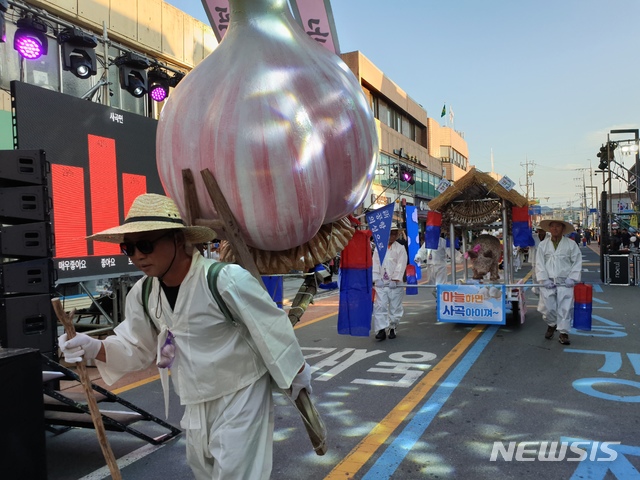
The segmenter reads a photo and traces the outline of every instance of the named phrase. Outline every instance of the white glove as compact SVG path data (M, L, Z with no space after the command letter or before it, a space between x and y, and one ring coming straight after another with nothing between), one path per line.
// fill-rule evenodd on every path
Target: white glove
M544 287L548 289L552 289L556 288L556 286L552 280L548 279L543 282Z
M81 362L82 358L88 359L92 359L96 358L102 345L102 341L96 339L88 335L80 333L77 333L75 337L67 341L67 334L65 333L58 338L58 343L66 362L71 363Z
M381 279L377 279L374 284L375 286L380 288L384 287L384 281Z
M395 280L391 280L389 283L389 288L394 289L397 287L397 282Z
M305 362L304 366L302 371L297 374L294 378L291 385L291 398L295 401L298 397L301 390L305 389L309 395L312 393L311 380L311 368L308 363Z
M566 278L565 282L565 286L569 288L570 288L574 287L576 282L572 279L570 278Z

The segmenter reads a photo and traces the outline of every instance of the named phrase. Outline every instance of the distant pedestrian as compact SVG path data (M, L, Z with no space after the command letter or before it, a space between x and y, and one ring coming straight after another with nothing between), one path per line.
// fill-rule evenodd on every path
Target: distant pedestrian
M529 257L532 267L532 281L535 285L539 283L536 275L536 269L537 253L538 247L543 240L544 240L551 235L548 232L538 226L536 229L536 233L533 234L534 246L529 247ZM537 295L539 295L539 287L533 287L532 292Z
M448 283L447 262L447 258L450 258L449 252L446 247L446 239L440 236L437 249L427 249L424 243L415 256L414 261L422 266L426 265L426 278L427 284L432 285L444 284Z
M404 246L396 241L399 234L398 228L391 228L388 246L384 260L381 265L378 250L374 251L373 258L372 278L375 286L375 297L373 311L374 328L376 332L375 339L380 340L386 340L388 329L390 339L396 338L396 330L404 312L402 304L405 292L402 280L407 264L407 253Z
M628 249L630 245L630 240L631 236L626 228L622 228L621 238L621 242L622 248Z

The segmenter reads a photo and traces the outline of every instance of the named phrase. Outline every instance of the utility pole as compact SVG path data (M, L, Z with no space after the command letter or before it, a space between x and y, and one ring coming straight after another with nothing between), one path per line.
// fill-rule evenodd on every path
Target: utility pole
M582 189L581 187L582 192L578 194L582 199L582 209L581 207L582 213L582 228L586 227L588 223L588 205L586 193L586 188L587 190L585 175L584 173L587 168L579 168L575 171L582 171L582 178L573 178L577 181L582 181Z
M524 165L522 162L520 165L525 167L525 184L526 196L527 202L530 198L529 193L529 186L532 185L532 181L530 179L533 175L534 174L533 167L535 164L534 162L530 162L526 159ZM521 182L520 184L521 188L523 186ZM533 168L529 169L529 167L530 166Z
M583 188L583 199L584 217L582 229L586 228L588 225L588 209L586 191L586 184L585 180L584 171L583 172L582 182Z

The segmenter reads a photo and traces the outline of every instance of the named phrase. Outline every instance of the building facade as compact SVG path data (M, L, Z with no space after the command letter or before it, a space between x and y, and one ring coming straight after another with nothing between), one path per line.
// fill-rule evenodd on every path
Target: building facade
M454 180L464 175L469 170L467 145L461 134L448 127L440 126L436 120L428 117L426 110L390 79L359 51L343 53L341 57L358 79L368 99L375 116L380 144L380 160L370 195L365 200L363 209L367 210L396 202L396 211L401 211L404 205L415 205L422 222L426 219L427 203L438 194L436 188L443 178ZM409 169L410 181L405 181L401 173Z

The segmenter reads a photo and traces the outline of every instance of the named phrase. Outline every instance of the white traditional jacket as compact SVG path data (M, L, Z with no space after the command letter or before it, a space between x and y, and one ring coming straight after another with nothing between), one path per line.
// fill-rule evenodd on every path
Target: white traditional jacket
M405 247L401 244L395 241L387 250L385 255L384 262L380 265L379 254L376 248L373 255L372 279L374 283L378 280L388 281L393 280L397 280L402 281L407 264L407 255ZM384 275L386 271L387 277L385 280Z
M127 296L125 320L113 330L117 334L104 339L107 363L95 362L103 378L110 385L129 372L145 369L155 362L170 330L174 336L176 348L175 358L171 370L172 383L183 405L194 404L213 400L238 390L256 381L268 371L281 389L289 388L292 380L305 362L287 314L279 309L261 285L244 269L236 265L228 265L221 270L217 282L218 290L237 322L237 326L224 317L211 294L206 275L208 268L214 261L203 257L195 251L190 269L180 287L174 311L170 306L155 277L148 304L148 312L156 328L144 314L142 303L142 280L138 281ZM166 403L168 400L167 369L160 369Z
M444 238L440 237L438 241L438 249L427 249L424 242L413 260L417 263L429 265L447 265L447 258L450 258L449 250L446 247L446 241Z
M565 278L570 278L576 282L580 282L582 270L582 254L576 242L563 236L555 249L550 235L537 246L535 270L537 281L542 284L546 279L551 279L558 284L558 278L563 283Z

